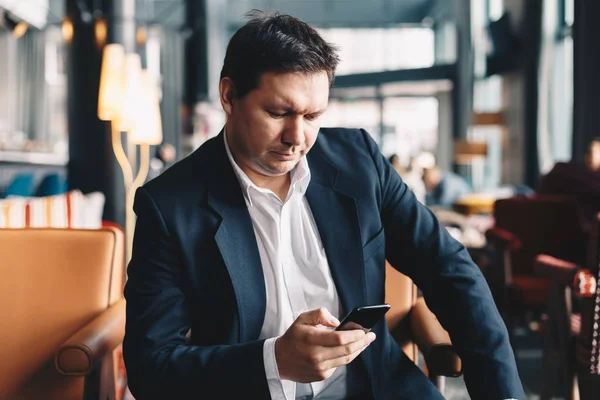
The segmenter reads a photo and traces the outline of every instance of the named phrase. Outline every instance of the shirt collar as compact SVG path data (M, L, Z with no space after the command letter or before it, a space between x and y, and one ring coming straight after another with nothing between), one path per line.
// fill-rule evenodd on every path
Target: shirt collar
M242 189L243 195L248 205L252 206L252 202L250 194L250 187L260 192L267 192L272 193L270 190L259 187L253 183L247 175L238 165L233 158L227 139L226 129L223 130L223 135L225 147L228 158ZM311 179L311 175L310 170L306 156L303 156L291 172L291 176L290 193L296 191L303 195L305 194Z

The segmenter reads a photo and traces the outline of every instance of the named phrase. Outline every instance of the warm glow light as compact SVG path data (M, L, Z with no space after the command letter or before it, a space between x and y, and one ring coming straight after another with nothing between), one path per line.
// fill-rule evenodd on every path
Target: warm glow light
M142 26L141 26L137 28L136 33L136 42L139 46L143 46L146 42L147 38L147 31L146 27Z
M95 40L98 47L101 47L105 45L107 37L107 24L105 20L101 18L100 18L95 21L94 29L95 33Z
M141 58L139 54L133 53L129 53L125 56L122 99L119 115L115 118L116 128L121 131L130 131L134 126L136 122L138 114L139 102L141 87L140 75L142 70L141 65Z
M62 23L62 31L63 39L68 42L71 42L74 32L73 24L69 17L65 17Z
M21 37L26 33L28 29L28 25L24 22L20 22L14 27L13 32L13 34L16 38L20 38Z
M103 52L98 103L98 115L99 119L107 121L114 120L120 116L123 99L123 70L125 63L125 54L124 47L120 44L110 44L104 47Z
M137 116L135 124L129 133L128 139L135 143L144 143L152 145L158 145L162 143L162 123L158 95L158 89L152 75L146 70L142 70L140 77L140 87L137 111Z

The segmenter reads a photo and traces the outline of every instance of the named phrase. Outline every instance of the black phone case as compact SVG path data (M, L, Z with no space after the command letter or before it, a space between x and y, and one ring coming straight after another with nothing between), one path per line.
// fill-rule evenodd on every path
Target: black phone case
M382 304L380 305L366 306L354 308L352 311L345 316L336 330L344 330L361 329L368 333L374 326L390 309L390 304Z

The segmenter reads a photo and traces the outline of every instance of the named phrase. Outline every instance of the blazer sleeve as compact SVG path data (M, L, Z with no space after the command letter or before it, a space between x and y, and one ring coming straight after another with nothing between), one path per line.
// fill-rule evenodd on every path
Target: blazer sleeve
M392 266L410 277L422 291L426 302L448 332L456 349L462 360L465 382L472 399L525 399L514 356L507 330L493 299L486 280L464 246L452 237L429 209L418 202L399 176L383 156L374 142L364 130L364 137L376 167L381 190L380 198L381 216L386 236L386 258Z
M123 348L123 352L129 387L136 400L179 398L204 398L209 393L217 393L219 398L236 398L250 395L255 398L270 398L263 362L263 340L240 344L230 345L199 346L190 344L186 335L191 327L191 316L183 289L180 257L175 240L171 236L155 202L145 188L141 186L136 193L134 209L137 215L132 258L128 266L128 278L125 286L126 310L126 327Z

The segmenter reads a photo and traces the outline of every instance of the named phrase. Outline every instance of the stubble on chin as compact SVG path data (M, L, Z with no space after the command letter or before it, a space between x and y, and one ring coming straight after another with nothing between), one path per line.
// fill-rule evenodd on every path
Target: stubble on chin
M297 160L293 162L277 163L261 163L259 162L253 163L254 168L253 169L260 174L266 176L272 177L276 177L284 175L288 173L293 170L296 166L300 160Z

